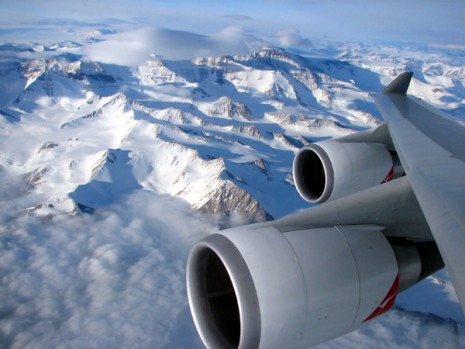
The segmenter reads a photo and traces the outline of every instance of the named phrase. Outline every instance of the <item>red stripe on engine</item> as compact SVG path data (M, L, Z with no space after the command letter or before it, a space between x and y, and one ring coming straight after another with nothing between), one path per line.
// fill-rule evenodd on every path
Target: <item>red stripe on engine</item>
M398 273L390 289L387 294L383 300L379 305L363 322L369 321L370 320L388 311L393 305L395 300L398 293L399 285L399 276Z
M392 180L394 175L394 165L390 170L388 174L385 179L380 183L382 184L388 182Z

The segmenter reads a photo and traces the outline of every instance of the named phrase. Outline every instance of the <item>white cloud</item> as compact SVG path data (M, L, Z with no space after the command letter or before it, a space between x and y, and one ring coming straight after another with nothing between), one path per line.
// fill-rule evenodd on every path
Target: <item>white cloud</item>
M280 46L286 48L310 48L313 46L311 41L307 38L303 38L298 30L291 29L280 31L277 35L277 40Z
M210 217L193 213L185 203L172 198L158 195L145 191L139 191L127 197L125 201L93 215L57 216L47 222L33 216L18 217L3 226L0 236L1 251L0 266L1 279L0 284L0 340L5 347L18 348L45 348L50 347L85 348L169 348L178 347L189 348L200 347L188 310L185 292L184 271L186 258L191 245L203 236L218 229L215 221ZM1 201L2 211L10 205L7 201Z
M193 59L197 57L208 57L232 54L247 54L260 47L260 40L250 36L239 27L229 27L219 32L211 35L203 35L192 32L172 30L165 28L147 28L106 36L104 41L88 45L82 49L85 59L113 64L134 66L145 63L152 54L171 60Z
M147 28L123 32L117 34L104 36L102 41L84 46L80 52L84 55L84 59L94 61L127 66L134 66L144 64L153 55L170 60L194 59L198 57L215 57L227 55L234 55L247 54L265 47L276 46L286 48L293 48L308 49L312 47L312 42L307 38L302 37L300 31L293 29L283 30L272 36L266 41L248 33L240 26L231 26L210 35L199 34L192 32L172 30L165 28Z

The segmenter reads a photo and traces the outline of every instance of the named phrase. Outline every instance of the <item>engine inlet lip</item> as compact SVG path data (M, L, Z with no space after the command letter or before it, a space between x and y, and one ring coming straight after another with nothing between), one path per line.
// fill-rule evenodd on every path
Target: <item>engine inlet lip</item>
M329 156L323 148L316 144L310 144L299 151L295 157L293 164L293 175L296 188L299 194L307 201L313 203L321 203L327 201L330 197L334 188L334 170ZM305 159L310 156L317 157L324 171L323 177L324 183L321 190L314 191L305 175Z
M261 317L257 294L250 270L236 246L226 237L220 234L213 234L196 244L191 251L188 259L186 275L187 281L187 291L192 315L198 331L206 347L219 348L254 348L259 347L261 332ZM218 328L218 324L214 320L209 303L205 298L205 265L207 256L213 253L220 259L228 273L233 286L239 308L240 328L240 336L238 345L233 345L224 338Z

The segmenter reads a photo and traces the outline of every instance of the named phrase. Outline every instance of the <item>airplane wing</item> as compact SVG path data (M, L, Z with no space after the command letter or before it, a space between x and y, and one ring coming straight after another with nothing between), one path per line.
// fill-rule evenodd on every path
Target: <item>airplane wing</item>
M387 123L390 134L398 155L445 263L457 294L463 308L465 311L465 127L458 122L430 107L417 98L406 94L413 73L404 73L395 80L380 94L374 96L376 104Z

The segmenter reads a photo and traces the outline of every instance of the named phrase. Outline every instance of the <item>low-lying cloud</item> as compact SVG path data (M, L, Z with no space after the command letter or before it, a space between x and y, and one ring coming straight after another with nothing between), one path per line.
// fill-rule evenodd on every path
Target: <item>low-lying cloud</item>
M213 57L231 54L246 54L260 48L263 44L256 38L247 34L239 27L229 27L219 32L211 35L199 34L192 32L173 30L165 28L147 28L105 36L105 40L85 46L82 50L85 59L107 63L133 66L145 63L150 57L154 55L164 59L173 60L193 59L197 57Z
M103 36L101 41L84 46L81 50L85 60L128 66L138 66L155 57L168 60L190 60L200 57L217 57L227 55L239 55L248 54L266 47L294 48L307 49L312 47L312 42L307 38L303 37L298 30L292 29L281 31L265 40L250 34L240 26L231 26L213 34L206 35L193 32L174 30L166 28L147 28Z
M147 191L137 191L127 197L125 201L91 215L59 216L46 220L31 216L18 217L13 221L10 216L0 234L1 255L0 260L0 340L2 347L19 348L172 348L176 347L189 348L201 347L188 312L184 278L185 262L191 245L205 235L219 229L213 219L193 212L184 202L168 197L157 195ZM8 201L0 201L2 211L9 208Z
M281 47L288 48L303 48L308 49L314 47L310 39L302 37L300 31L293 29L288 29L277 33L276 37L277 41Z

